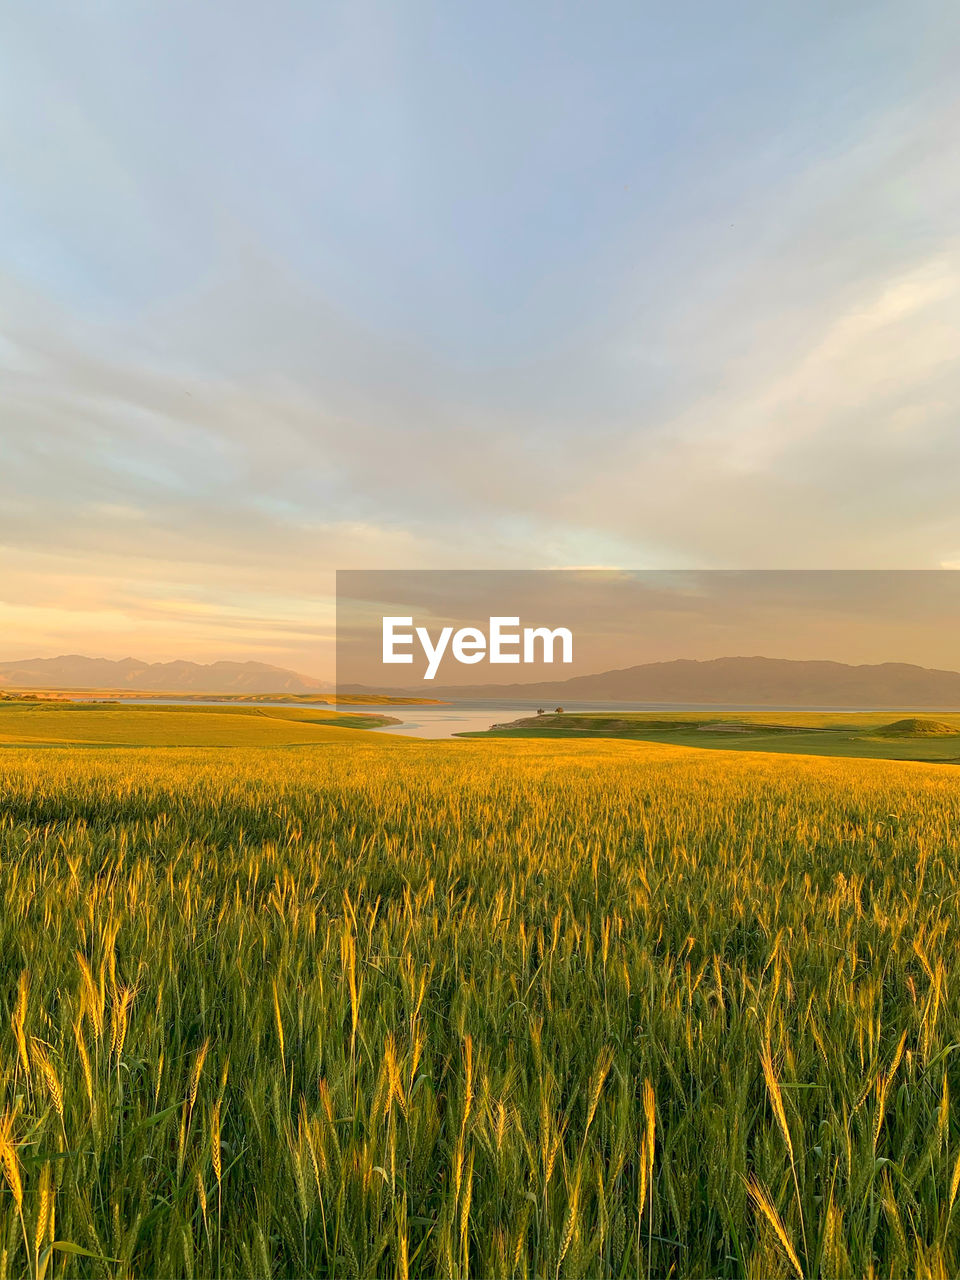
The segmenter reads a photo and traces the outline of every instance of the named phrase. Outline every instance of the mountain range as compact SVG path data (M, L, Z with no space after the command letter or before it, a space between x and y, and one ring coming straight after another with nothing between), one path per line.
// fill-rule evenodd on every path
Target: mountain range
M905 662L857 665L822 660L808 661L755 657L723 657L704 661L682 659L649 663L558 681L502 685L446 686L430 690L432 696L443 698L526 698L550 701L614 701L711 705L843 708L960 708L960 672L927 668Z
M896 663L854 665L830 661L801 661L754 656L654 662L564 680L506 684L451 685L389 691L445 699L542 699L555 704L567 701L674 703L697 705L844 708L960 708L960 672ZM332 684L266 663L225 661L203 664L180 660L152 663L132 658L117 660L68 655L0 663L0 689L98 690L206 694L315 694L332 692ZM358 685L341 688L342 694L385 693Z
M180 660L152 663L132 658L113 660L75 655L66 655L48 659L40 658L0 663L0 689L97 690L178 693L310 694L331 691L331 684L275 666L259 662L218 661L208 665Z

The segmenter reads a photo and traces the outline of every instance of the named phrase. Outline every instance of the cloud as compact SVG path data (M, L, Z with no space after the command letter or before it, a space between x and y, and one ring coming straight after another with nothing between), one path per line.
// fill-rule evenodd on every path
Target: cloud
M917 13L886 3L868 14L797 5L738 17L698 3L660 14L611 3L589 19L572 10L412 11L401 22L386 4L307 7L289 3L279 19L217 6L149 12L109 4L55 24L32 10L6 20L0 154L14 190L0 214L0 595L7 608L4 649L56 648L71 630L116 657L142 643L143 656L285 653L291 664L322 675L334 567L941 565L960 556L956 351L960 266L953 216L960 184L952 159L958 104L945 57L951 24L932 3Z

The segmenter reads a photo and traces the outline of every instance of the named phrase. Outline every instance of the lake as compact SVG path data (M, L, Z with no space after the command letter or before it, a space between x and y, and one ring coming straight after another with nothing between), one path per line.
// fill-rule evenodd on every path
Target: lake
M438 706L428 705L403 705L399 706L360 704L345 706L341 710L390 715L402 721L399 725L384 726L372 732L433 739L449 738L459 733L488 730L491 726L535 715L538 707L543 706L549 713L555 709L549 703L527 700L469 701L464 700ZM607 701L564 701L563 706L567 712L637 712L653 714L667 712L773 712L774 708L767 706L750 706L739 704L707 706L689 703L654 703ZM780 711L841 711L845 708L775 708ZM863 707L849 710L868 710Z
M276 698L267 702L232 704L239 706L286 706L385 715L398 719L401 723L377 728L369 731L428 739L448 739L460 733L483 731L494 725L534 715L539 706L552 713L554 707L539 700L465 700L436 705L344 704L338 708L333 704L309 704ZM737 704L709 705L686 703L657 703L602 701L564 701L564 710L571 712L640 712L656 714L662 712L774 712L805 711L809 712L878 711L903 712L903 708L779 707ZM215 698L185 701L176 697L115 697L110 700L128 704L194 706L231 705ZM88 695L73 695L76 701L100 700Z

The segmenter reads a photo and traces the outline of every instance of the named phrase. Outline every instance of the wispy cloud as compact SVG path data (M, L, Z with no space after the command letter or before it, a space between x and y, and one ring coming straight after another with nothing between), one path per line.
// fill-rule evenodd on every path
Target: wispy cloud
M613 1L592 9L299 4L280 8L103 6L67 15L41 5L6 14L0 63L0 157L11 191L0 212L0 612L3 656L86 647L114 656L259 656L324 673L334 567L619 565L932 566L960 562L957 330L960 325L960 256L953 223L960 183L952 158L959 108L950 70L959 22L937 5L791 6L734 14L697 2L657 14Z

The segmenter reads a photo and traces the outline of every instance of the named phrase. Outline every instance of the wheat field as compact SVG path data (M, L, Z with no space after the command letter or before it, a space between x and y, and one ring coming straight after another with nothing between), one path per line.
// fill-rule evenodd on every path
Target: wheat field
M329 745L263 749L3 748L0 764L0 1277L553 1277L949 1277L960 1273L959 1061L960 774L949 766L709 752L628 742L484 741L429 743L332 731Z

